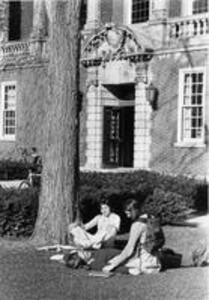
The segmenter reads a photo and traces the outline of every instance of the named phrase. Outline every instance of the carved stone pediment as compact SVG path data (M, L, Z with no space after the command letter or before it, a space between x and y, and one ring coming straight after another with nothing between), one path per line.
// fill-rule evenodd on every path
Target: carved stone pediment
M100 32L91 37L88 41L84 46L81 56L81 61L84 66L94 66L111 61L124 60L129 60L133 62L144 61L150 60L152 56L152 50L146 48L138 42L133 32L128 28L124 26L117 26L113 24L107 24Z

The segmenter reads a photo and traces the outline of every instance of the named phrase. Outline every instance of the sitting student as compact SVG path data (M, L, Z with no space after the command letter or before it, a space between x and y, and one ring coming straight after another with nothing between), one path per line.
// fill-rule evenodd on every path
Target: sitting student
M113 246L115 237L120 227L120 217L116 214L111 211L110 205L108 200L104 200L100 205L100 209L101 213L93 218L90 222L81 225L75 224L71 224L69 227L69 232L71 236L72 234L74 244L87 249L88 248L98 249L104 246L109 246L109 247ZM97 230L96 234L91 234L87 231L97 226Z
M110 272L123 265L127 270L129 274L136 275L144 273L148 274L153 273L159 272L161 268L161 265L157 256L149 252L144 245L146 244L147 225L144 221L140 219L140 209L138 201L134 199L129 199L126 204L125 211L127 217L131 218L132 222L129 238L127 244L120 254L116 255L114 258L110 259L107 263L103 268L103 272Z
M160 218L149 215L140 216L140 210L139 203L134 199L129 199L126 204L125 212L127 217L131 218L133 222L130 231L129 240L122 252L119 249L107 248L100 249L96 251L86 251L82 250L65 256L65 262L67 266L73 268L83 266L85 266L94 271L102 271L108 273L115 271L121 273L136 275L144 273L145 274L155 273L170 268L179 268L181 264L182 255L173 251L172 249L167 248L163 248L165 241L164 233L160 225Z

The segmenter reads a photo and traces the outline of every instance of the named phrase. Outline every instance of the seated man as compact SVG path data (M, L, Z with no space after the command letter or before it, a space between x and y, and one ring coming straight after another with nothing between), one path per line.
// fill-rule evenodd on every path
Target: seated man
M101 214L96 216L89 222L85 224L81 225L75 224L71 224L69 227L69 232L72 236L75 245L85 248L89 248L98 249L103 246L110 247L114 245L114 240L116 235L119 230L120 226L120 217L116 214L112 212L108 200L103 200L100 205ZM87 232L89 230L94 227L97 227L97 231L94 235Z

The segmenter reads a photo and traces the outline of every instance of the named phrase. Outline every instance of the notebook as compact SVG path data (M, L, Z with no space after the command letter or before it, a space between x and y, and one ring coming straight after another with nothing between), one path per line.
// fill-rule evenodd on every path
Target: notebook
M110 272L106 273L108 272L96 271L91 271L90 273L89 271L89 276L92 277L99 277L108 278L114 275L114 273Z

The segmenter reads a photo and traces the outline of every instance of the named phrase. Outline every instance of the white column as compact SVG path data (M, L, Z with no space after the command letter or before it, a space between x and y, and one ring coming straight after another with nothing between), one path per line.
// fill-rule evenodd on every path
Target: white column
M150 105L146 99L146 91L145 89L146 85L141 81L136 85L135 94L135 115L134 138L134 168L149 169L150 155L151 135L150 131L151 127L151 114L152 110Z
M168 0L152 0L150 3L150 13L151 11L150 18L152 20L161 20L167 18L168 8Z
M88 168L97 169L102 167L102 140L103 118L103 112L101 102L101 88L99 85L98 87L91 85L88 90L87 95L87 117L86 126L87 130L86 141L86 163L85 167Z
M205 115L205 121L204 119L205 129L204 127L205 133L204 131L205 141L204 141L206 144L209 139L209 133L207 129L205 128L209 128L209 102L207 101L209 98L209 86L206 82L208 81L209 75L209 49L207 49L207 57L206 72L205 77L206 75L205 86L205 99L204 103ZM208 214L209 212L209 171L208 167L209 163L209 149L207 147L207 156L206 161L208 161L208 163L205 164L205 171L206 177L208 181Z
M192 11L193 1L191 0L182 0L182 5L181 9L182 13L182 16L187 16L192 15Z
M33 0L33 30L31 35L33 39L38 39L42 38L46 36L47 28L46 29L47 23L47 16L46 12L45 1L43 0Z
M123 15L124 25L128 25L131 24L131 19L132 5L132 1L128 0L124 0L120 2L123 2Z
M101 0L87 0L87 20L85 28L87 30L91 30L96 28L100 26L101 14Z
M8 20L9 16L9 2L5 1L0 1L0 29L1 27L0 34L0 42L3 42L8 41L9 29L9 24Z
M167 8L168 1L166 0L152 0L151 3L152 3L151 6L152 4L152 9L163 9Z

